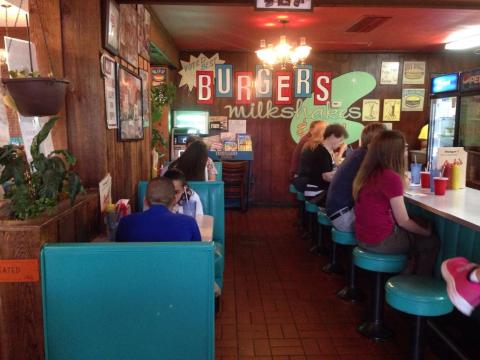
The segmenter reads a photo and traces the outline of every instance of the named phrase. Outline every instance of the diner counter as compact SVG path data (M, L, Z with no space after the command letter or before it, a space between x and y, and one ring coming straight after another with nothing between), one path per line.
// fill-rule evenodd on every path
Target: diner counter
M405 197L407 201L424 209L438 215L463 225L476 231L480 231L480 191L472 188L468 188L457 190L448 190L444 196L437 196L428 189L423 189L419 187L410 186L405 192Z

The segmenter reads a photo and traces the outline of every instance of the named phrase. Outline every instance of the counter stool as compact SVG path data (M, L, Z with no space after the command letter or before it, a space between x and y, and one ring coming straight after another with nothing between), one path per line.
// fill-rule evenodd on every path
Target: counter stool
M307 218L308 232L311 237L311 241L312 245L310 251L312 251L316 249L315 239L317 239L318 224L316 220L317 214L319 210L319 207L315 204L308 201L305 201L305 209L307 216Z
M386 301L390 306L399 311L410 314L415 316L414 330L411 347L411 354L409 359L415 360L419 360L423 358L423 348L422 344L425 321L425 317L432 317L445 315L449 313L453 310L453 306L448 297L446 289L446 284L441 280L413 275L398 275L390 278L385 284Z
M349 271L347 274L347 284L344 288L337 292L337 296L342 299L347 301L356 302L363 300L364 296L361 292L356 286L355 266L353 258L353 247L357 245L357 241L353 232L346 232L340 231L333 227L332 230L332 246L336 246L336 244L342 245L348 247L349 255Z
M290 184L289 187L289 193L296 194L297 192L297 190L293 184Z
M365 336L377 340L381 340L391 337L392 331L385 326L383 319L384 291L383 289L385 273L397 273L403 270L407 261L407 256L403 254L384 254L369 252L357 246L353 251L353 256L354 264L358 267L375 273L375 285L373 297L373 310L372 319L366 321L357 328L360 333Z

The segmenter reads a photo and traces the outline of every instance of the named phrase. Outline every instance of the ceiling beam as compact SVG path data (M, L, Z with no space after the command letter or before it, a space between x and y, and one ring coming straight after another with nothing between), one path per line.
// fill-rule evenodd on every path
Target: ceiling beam
M387 0L389 1L381 0L314 0L314 7L390 7L403 8L407 7L416 8L439 8L472 9L480 9L480 0ZM245 6L249 5L254 6L254 0L187 0L189 1L182 0L178 1L166 0L116 0L120 3L141 4L174 5L204 5Z

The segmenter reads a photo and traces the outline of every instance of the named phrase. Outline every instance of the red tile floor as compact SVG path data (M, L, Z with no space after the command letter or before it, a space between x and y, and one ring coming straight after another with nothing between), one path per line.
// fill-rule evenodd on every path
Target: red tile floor
M358 360L369 359L408 359L408 318L388 309L386 318L391 328L396 331L396 336L388 341L375 342L357 334L356 327L365 317L369 303L355 304L346 303L335 296L337 290L343 287L343 278L336 275L330 277L321 271L322 266L327 262L326 258L308 253L306 241L301 238L299 231L294 225L296 213L294 208L251 208L248 212L226 211L226 261L224 290L221 299L221 309L216 318L216 359L273 359L277 360L324 359ZM427 352L427 359L437 359L432 353Z

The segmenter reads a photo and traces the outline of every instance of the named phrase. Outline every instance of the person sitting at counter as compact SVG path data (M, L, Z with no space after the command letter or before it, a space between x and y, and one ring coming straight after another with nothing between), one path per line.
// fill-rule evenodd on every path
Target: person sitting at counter
M194 218L186 215L173 213L169 210L175 203L175 189L171 179L164 177L158 177L148 182L147 189L146 198L150 208L146 211L132 214L122 218L117 228L116 237L116 242L157 242L180 241L201 241L201 235L197 224Z
M371 143L364 160L355 178L353 185L353 197L355 201L354 211L355 217L355 231L359 246L368 251L379 253L392 254L409 253L409 261L404 273L412 273L425 276L431 276L439 247L439 240L432 232L431 224L423 226L411 219L408 214L405 205L403 196L405 183L405 163L404 159L405 143L404 137L400 132L387 130L380 133Z
M366 126L361 133L360 143L360 147L347 156L344 162L338 168L332 180L328 190L326 202L326 212L336 229L347 232L354 232L354 225L355 217L353 208L354 202L352 194L352 187L353 181L367 152L367 147L375 136L387 128L381 123L373 123Z
M343 140L349 136L345 128L339 124L331 124L325 130L323 136L317 135L312 137L305 145L300 158L299 176L294 180L294 184L297 189L304 192L306 199L322 206L324 205L326 192L335 172L336 164L334 151L343 147Z
M164 177L169 178L172 182L174 186L175 190L175 203L173 206L172 211L176 213L184 213L183 206L187 203L195 203L195 215L204 215L203 206L201 202L200 198L196 192L187 185L185 176L181 170L174 168L165 172Z
M323 139L323 134L328 124L326 121L320 120L310 122L310 127L308 132L302 137L296 146L292 155L289 173L291 181L298 176L299 168L300 158L303 148L307 141L308 141L312 138L317 138Z
M169 169L177 168L183 172L187 181L215 181L217 172L213 163L213 161L209 161L207 145L201 140L194 140L190 142L186 149L179 158L169 165Z

